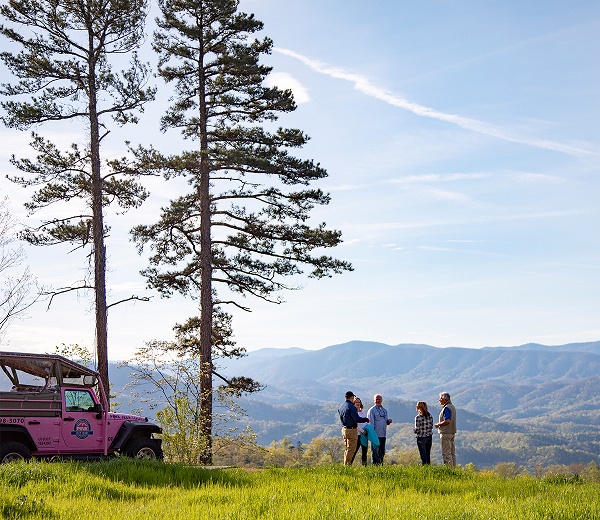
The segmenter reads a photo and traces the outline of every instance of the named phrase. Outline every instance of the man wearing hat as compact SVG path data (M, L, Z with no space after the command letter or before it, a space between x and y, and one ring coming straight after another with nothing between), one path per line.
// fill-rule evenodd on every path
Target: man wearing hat
M348 391L345 395L345 402L339 407L338 411L343 428L342 429L342 435L345 442L344 465L352 465L352 460L355 453L358 441L358 435L357 424L362 423L369 422L368 418L363 418L358 415L358 411L353 403L354 395L352 391Z

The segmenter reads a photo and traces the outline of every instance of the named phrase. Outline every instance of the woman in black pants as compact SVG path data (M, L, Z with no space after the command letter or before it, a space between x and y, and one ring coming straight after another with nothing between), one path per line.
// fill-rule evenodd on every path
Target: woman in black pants
M360 449L362 449L361 458L362 465L365 466L367 465L367 460L368 446L362 444L360 439L360 435L362 435L363 429L362 430L363 423L358 423L357 427L358 429L359 439L356 450L352 459L352 463L356 455ZM360 398L355 396L354 404L358 411L359 416L366 418L366 413L363 411L364 407Z
M417 416L415 418L415 423L414 432L416 436L417 445L421 459L423 465L430 464L430 455L432 444L432 440L433 418L428 411L427 404L423 401L419 401L416 405Z

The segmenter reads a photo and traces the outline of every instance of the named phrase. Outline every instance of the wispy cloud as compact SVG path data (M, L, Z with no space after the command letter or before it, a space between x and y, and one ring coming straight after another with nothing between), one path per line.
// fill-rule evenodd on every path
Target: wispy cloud
M429 174L411 175L390 179L382 179L368 183L342 184L336 184L327 186L327 191L350 191L363 190L374 187L393 185L407 186L414 185L420 185L460 181L469 181L479 179L488 178L494 175L493 173L485 173L461 173L439 174Z
M416 249L427 251L452 252L457 250L455 249L450 248L435 246L418 246Z
M269 87L276 86L283 90L291 90L294 96L294 100L299 104L307 103L310 99L309 93L305 86L301 84L301 82L288 73L276 72L269 74L265 81L265 85Z
M539 173L529 172L516 172L514 175L515 178L521 181L529 183L541 183L545 184L550 183L556 183L561 182L564 180L557 176Z
M387 182L394 184L428 183L430 183L461 181L467 181L477 179L488 178L494 174L480 172L482 173L460 173L438 174L433 173L416 175L409 175L404 177L391 179Z
M425 220L378 222L355 224L348 223L344 226L345 232L387 232L396 230L426 228L471 225L475 223L503 222L563 218L563 217L583 214L586 211L574 210L558 210L556 211L543 211L524 213L517 213L506 215L496 215L484 216L476 218L447 220L449 219L431 220Z
M420 190L425 193L430 197L437 200L441 201L445 201L456 202L464 204L476 204L469 196L458 192L448 190L444 190L428 187L426 188L424 187Z
M447 122L468 130L507 141L518 143L542 149L550 150L577 157L599 156L598 151L583 147L520 135L487 122L454 114L447 113L412 102L399 94L374 84L371 80L362 75L329 65L307 57L292 50L281 48L274 48L275 52L297 59L313 70L330 77L347 81L354 84L355 89L369 96L380 100L392 106L406 110L420 116Z

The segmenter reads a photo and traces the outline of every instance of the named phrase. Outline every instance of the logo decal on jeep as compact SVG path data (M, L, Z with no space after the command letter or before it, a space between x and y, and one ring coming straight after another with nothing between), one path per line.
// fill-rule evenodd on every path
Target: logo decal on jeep
M75 424L71 435L75 435L79 439L85 439L94 433L88 420L84 419L79 419Z

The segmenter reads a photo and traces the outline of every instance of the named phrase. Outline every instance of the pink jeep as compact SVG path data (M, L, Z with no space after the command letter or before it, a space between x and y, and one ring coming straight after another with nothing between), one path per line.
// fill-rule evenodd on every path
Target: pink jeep
M84 366L57 355L47 355L0 352L0 463L29 458L70 458L85 459L106 457L117 453L138 458L162 458L161 440L154 438L152 434L161 433L160 427L139 416L109 412L107 398L98 373Z

